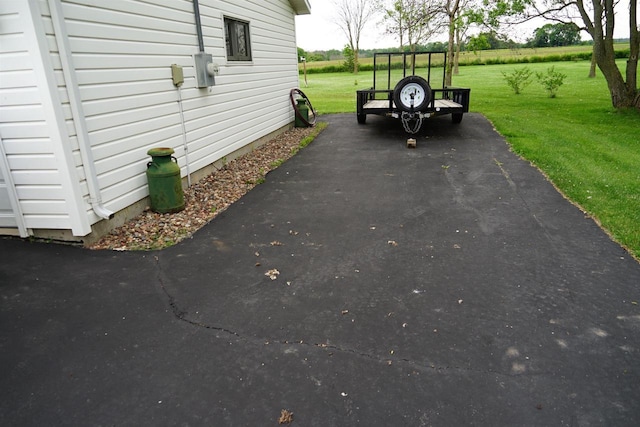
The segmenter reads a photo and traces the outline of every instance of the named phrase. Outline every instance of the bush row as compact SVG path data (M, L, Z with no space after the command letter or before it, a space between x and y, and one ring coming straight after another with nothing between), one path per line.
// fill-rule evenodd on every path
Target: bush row
M537 55L517 57L510 57L476 58L472 60L466 60L459 63L460 66L474 65L490 65L507 64L530 63L558 62L569 61L591 60L592 52L582 52L581 53L561 54L552 54L541 56ZM327 66L307 69L307 74L348 72L350 70L344 65L329 65ZM628 58L630 54L629 49L615 51L616 58L621 59ZM362 64L358 67L360 71L372 71L374 68L373 64ZM390 69L403 69L403 63L401 62L393 62ZM425 68L426 64L416 63L417 68ZM443 64L432 63L432 66L438 66ZM378 66L378 70L387 68ZM302 69L299 74L303 74Z

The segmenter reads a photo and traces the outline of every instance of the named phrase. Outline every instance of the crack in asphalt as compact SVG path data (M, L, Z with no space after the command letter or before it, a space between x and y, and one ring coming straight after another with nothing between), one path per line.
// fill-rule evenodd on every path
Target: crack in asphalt
M356 349L325 343L313 343L302 340L273 340L262 338L248 338L230 329L189 319L188 312L180 308L175 298L166 287L162 275L162 267L158 257L154 257L157 270L157 280L166 298L172 313L175 318L190 325L200 328L221 332L232 336L241 341L262 346L277 344L281 346L294 346L324 350L330 358L336 352L349 354L382 364L390 366L395 364L407 366L414 370L435 372L442 373L450 371L458 371L473 372L510 377L517 376L545 375L544 372L511 373L489 369L480 369L461 366L439 365L431 363L417 362L411 359L392 355L382 356L380 354L363 352Z
M168 291L162 278L162 269L158 257L154 257L157 270L157 278L160 288L167 298L168 303L175 318L196 327L223 332L246 342L253 341L262 345L268 345L275 343L280 345L299 346L304 346L308 348L317 348L325 350L351 354L371 360L391 365L393 361L406 363L424 368L425 367L405 358L384 358L377 355L361 352L353 349L322 343L310 343L303 340L294 341L282 340L273 341L268 339L248 339L236 332L227 328L207 324L189 319L187 311L181 310L174 296Z
M266 345L277 344L283 346L292 346L305 347L311 349L321 349L328 353L329 358L335 352L352 355L390 366L394 364L403 364L422 371L430 370L435 372L458 371L469 371L511 376L502 372L491 370L481 370L456 366L438 366L431 364L427 365L419 363L407 358L391 357L383 357L377 354L367 353L350 348L322 343L310 343L303 340L296 341L259 339L260 338L249 339L232 330L222 327L215 326L192 320L187 317L187 312L180 310L174 298L166 289L163 282L160 279L160 285L167 298L173 314L177 319L196 327L223 332L245 342L252 342L257 345Z
M489 369L479 369L468 367L444 365L446 366L441 366L430 363L426 364L417 362L411 359L394 356L392 354L387 357L380 356L379 354L362 352L352 348L323 343L312 343L301 340L290 341L288 340L271 340L263 338L248 338L230 329L201 322L192 320L188 318L188 312L181 310L174 296L168 291L162 278L162 269L158 257L154 257L157 270L157 279L161 289L167 298L168 303L175 318L195 327L222 332L245 342L263 346L267 345L276 344L283 346L292 346L305 347L311 349L320 349L327 352L328 356L332 356L334 352L349 354L383 364L390 366L394 364L400 364L408 366L415 370L436 372L459 371L473 372L511 377L516 376L527 376L545 374L531 372L515 374Z
M198 327L223 332L237 337L242 338L239 334L226 328L214 326L191 320L186 317L189 313L180 309L175 299L166 288L162 276L162 269L158 257L154 256L157 273L157 280L161 289L167 298L169 305L174 316L179 320Z

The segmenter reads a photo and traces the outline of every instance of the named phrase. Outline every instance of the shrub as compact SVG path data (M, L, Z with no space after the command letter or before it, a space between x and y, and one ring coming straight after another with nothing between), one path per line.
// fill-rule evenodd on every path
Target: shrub
M567 76L555 70L553 65L552 67L548 68L546 73L536 73L537 80L539 81L548 93L551 98L555 98L555 97L560 86L563 84L564 80Z
M511 73L502 72L504 79L507 83L513 90L516 94L520 94L525 87L531 83L531 77L532 71L527 67L523 67L525 68L516 69Z
M344 68L350 72L355 72L356 68L355 52L354 54L354 52L349 45L345 45L345 46L343 50L344 61L344 65L343 63Z
M307 70L307 74L333 73L343 72L348 71L343 65L326 65L328 66L313 68L308 68Z

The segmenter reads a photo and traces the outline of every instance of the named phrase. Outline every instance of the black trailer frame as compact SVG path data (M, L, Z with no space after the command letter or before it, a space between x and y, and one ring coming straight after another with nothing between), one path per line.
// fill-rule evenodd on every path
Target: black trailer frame
M357 121L361 124L366 123L366 115L371 114L387 116L401 119L406 131L410 133L417 133L422 125L422 119L451 113L453 123L460 123L464 113L469 111L470 88L445 87L445 74L447 66L447 53L443 51L428 52L374 53L374 67L373 88L357 91ZM426 83L425 91L428 95L425 103L418 108L414 108L412 94L410 107L398 102L399 93L409 80L419 81L422 86ZM442 80L432 77L432 69L442 68ZM418 76L415 78L406 79L410 76Z

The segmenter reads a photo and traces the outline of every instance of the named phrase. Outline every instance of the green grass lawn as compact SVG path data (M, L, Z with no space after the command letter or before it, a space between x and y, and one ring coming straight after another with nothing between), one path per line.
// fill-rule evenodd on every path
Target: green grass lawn
M483 113L506 138L514 151L540 168L566 196L595 218L619 242L629 249L636 257L640 257L640 113L636 111L617 111L612 108L605 80L600 74L594 79L588 79L589 61L460 67L460 74L453 78L453 85L471 88L471 111ZM301 77L300 86L319 113L353 112L355 125L355 90L369 88L372 84L372 72L356 74L342 73L308 75L308 88ZM536 72L544 72L552 65L567 76L556 98L550 98L536 79L519 95L515 95L503 80L502 71L509 72L525 66Z

